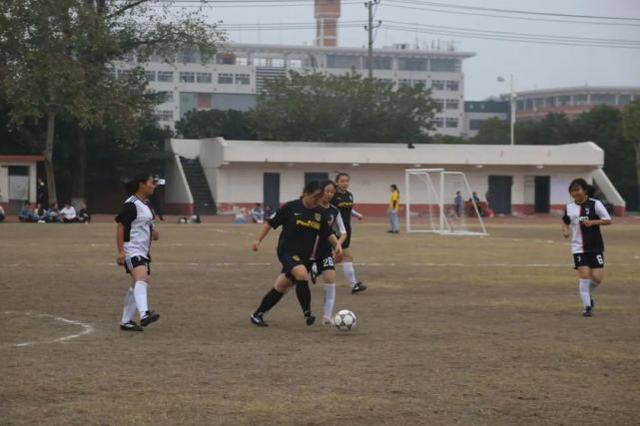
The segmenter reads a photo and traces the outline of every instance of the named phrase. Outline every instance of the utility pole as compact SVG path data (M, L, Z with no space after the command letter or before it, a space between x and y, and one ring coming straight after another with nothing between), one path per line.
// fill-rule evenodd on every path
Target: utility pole
M371 80L373 77L373 30L379 27L383 22L379 20L375 26L373 24L373 7L378 4L379 4L380 0L370 0L364 3L365 6L368 10L368 25L364 27L368 32L368 78Z

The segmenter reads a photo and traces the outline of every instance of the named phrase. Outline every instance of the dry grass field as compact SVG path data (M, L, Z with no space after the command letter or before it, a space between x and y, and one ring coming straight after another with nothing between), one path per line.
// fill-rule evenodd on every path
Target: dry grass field
M195 225L160 224L161 240L154 246L149 304L161 313L161 320L136 335L117 329L128 278L115 263L114 224L70 225L0 224L0 425L292 424L317 425L564 424L632 425L640 423L640 221L629 220L605 229L607 276L596 294L596 316L583 319L567 242L560 237L558 223L522 221L489 224L490 237L448 237L410 234L388 235L384 223L357 223L353 246L360 278L370 286L366 292L351 296L340 271L336 309L349 308L359 316L358 329L347 334L321 325L305 326L294 294L288 294L268 316L270 328L254 328L247 319L277 275L274 232L258 254L249 250L257 227L214 223ZM322 284L312 288L316 315L322 311Z

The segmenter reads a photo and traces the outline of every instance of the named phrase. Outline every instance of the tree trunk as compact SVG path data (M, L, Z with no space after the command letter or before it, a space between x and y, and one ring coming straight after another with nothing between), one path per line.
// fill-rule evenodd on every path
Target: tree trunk
M56 190L55 179L53 164L53 147L54 141L55 121L56 113L50 110L47 114L47 128L46 143L44 153L45 160L44 161L47 180L49 205L56 204L58 203Z
M82 203L86 204L85 195L86 163L86 145L85 132L81 129L79 129L75 140L74 153L74 161L72 183L72 204L77 208Z

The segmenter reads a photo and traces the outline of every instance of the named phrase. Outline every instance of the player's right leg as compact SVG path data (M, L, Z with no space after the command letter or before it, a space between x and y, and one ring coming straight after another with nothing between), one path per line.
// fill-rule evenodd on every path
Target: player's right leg
M273 288L269 290L262 300L260 305L254 313L250 317L251 322L255 325L261 327L265 327L269 325L264 320L264 314L276 305L286 293L293 285L291 279L287 277L284 272L277 277Z
M353 263L353 257L350 249L346 247L343 251L343 257L342 262L344 275L348 282L352 290L353 294L366 290L368 287L361 282L357 280L356 275L355 269Z
M583 316L588 317L592 316L592 307L591 292L590 288L591 284L591 268L588 266L580 265L576 267L578 278L579 295L581 299L583 307Z
M132 276L131 279L131 283L125 295L123 302L123 312L121 321L120 325L120 329L124 331L143 331L144 329L134 321L134 317L136 312L136 304L134 295L133 290L135 282Z
M135 283L133 289L135 301L140 317L140 324L145 327L159 319L160 315L154 311L149 309L147 293L150 279L149 274L150 272L148 262L141 261L143 263L139 265L134 261L127 259L131 266L130 271L131 274Z
M291 273L292 280L296 288L296 294L305 318L305 322L309 326L313 325L315 321L315 317L311 310L311 295L308 278L309 274L307 267L303 264L298 264L292 268Z

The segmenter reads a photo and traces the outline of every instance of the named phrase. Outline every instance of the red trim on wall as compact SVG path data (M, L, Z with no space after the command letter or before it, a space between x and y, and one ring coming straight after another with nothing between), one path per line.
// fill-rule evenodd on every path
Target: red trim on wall
M44 156L40 155L0 155L0 162L35 162L44 161Z
M165 206L165 211L167 214L187 216L190 216L194 214L194 205L191 203L167 203Z

